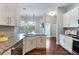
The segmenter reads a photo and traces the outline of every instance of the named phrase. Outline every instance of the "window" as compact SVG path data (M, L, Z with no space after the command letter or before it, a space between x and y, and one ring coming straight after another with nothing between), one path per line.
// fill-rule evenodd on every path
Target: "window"
M26 25L25 21L21 20L20 22L19 31L20 33L24 33L26 30L25 31L26 27L25 25Z
M27 22L28 34L36 33L35 32L36 24L37 23L33 21L29 21Z
M19 29L19 33L22 33L33 34L35 33L36 26L36 22L32 21L24 22L26 21L21 20L20 23Z

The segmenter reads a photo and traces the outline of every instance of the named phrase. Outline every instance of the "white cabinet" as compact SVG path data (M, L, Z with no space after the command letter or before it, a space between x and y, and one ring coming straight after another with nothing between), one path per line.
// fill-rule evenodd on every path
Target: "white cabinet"
M79 26L78 22L79 16L79 7L77 7L69 11L63 15L63 27L78 27Z
M15 4L5 4L6 12L6 16L8 21L8 25L11 26L15 26L16 22L16 15L17 17L16 12L17 5Z
M78 12L79 14L79 7L78 7L74 8L74 9L70 11L70 27L78 27L79 26L78 22L79 16Z
M36 48L46 48L46 37L44 36L29 36L23 39L23 54L24 54Z
M44 36L38 36L36 38L38 39L36 41L37 45L36 43L37 46L35 47L40 48L46 48L46 37Z
M63 27L69 27L69 20L70 22L69 18L71 16L67 13L63 15Z
M73 39L74 38L70 37L64 35L60 35L60 45L64 48L71 53L72 53L72 47L73 43L72 45L73 41Z
M0 5L0 25L15 26L16 26L16 19L19 14L20 17L19 12L20 14L19 10L19 6L18 8L17 4L13 3L3 3L1 4ZM18 13L18 14L17 15L17 13Z
M32 37L27 37L23 39L23 54L24 54L30 51L35 48L36 48L36 41L35 37L30 36Z
M11 55L11 49L7 50L4 54L3 52L3 55Z
M6 11L5 4L0 4L0 25L8 25L8 23L6 15Z
M72 52L72 47L73 43L72 45L73 41L73 38L66 36L65 37L65 47L71 54Z
M59 39L60 37L60 44L63 48L65 46L64 43L65 43L65 39L64 35L60 35Z

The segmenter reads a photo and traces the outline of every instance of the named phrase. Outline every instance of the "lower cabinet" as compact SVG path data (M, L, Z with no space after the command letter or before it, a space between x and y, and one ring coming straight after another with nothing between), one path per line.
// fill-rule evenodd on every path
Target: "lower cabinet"
M25 37L22 42L22 44L20 41L20 44L18 43L12 48L8 50L4 53L2 54L5 55L12 55L10 54L14 55L18 55L17 54L21 47L22 49L23 47L22 51L19 52L22 52L23 55L28 52L36 48L46 48L46 36L27 36L29 37Z
M36 42L36 47L39 48L46 48L46 37L44 36L37 36L36 39L37 39Z
M23 39L23 54L24 54L30 51L35 48L36 48L36 41L35 37L27 37Z
M59 40L60 38L60 44L63 48L64 46L65 40L65 36L64 35L60 35Z
M23 39L23 55L28 52L36 48L46 48L46 39L45 38L47 37L43 36L29 36L31 37L27 37Z
M4 54L3 52L3 55L11 55L11 49L7 50Z
M70 37L64 35L60 35L60 45L64 48L71 53L72 53L72 47L73 43L72 45L73 41L73 39L74 38Z
M66 50L68 50L71 54L72 52L72 47L73 43L72 45L73 41L73 38L71 37L66 36L65 39L65 46Z

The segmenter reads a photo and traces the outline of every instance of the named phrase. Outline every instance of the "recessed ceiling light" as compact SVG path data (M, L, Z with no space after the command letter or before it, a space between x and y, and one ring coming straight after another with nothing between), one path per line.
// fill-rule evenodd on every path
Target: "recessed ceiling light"
M56 15L56 12L55 11L51 11L47 13L47 15L52 16Z

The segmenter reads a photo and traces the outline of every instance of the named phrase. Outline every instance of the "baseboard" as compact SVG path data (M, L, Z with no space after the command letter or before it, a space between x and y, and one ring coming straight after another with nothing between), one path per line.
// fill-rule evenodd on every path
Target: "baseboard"
M60 45L57 41L56 44L56 45Z

